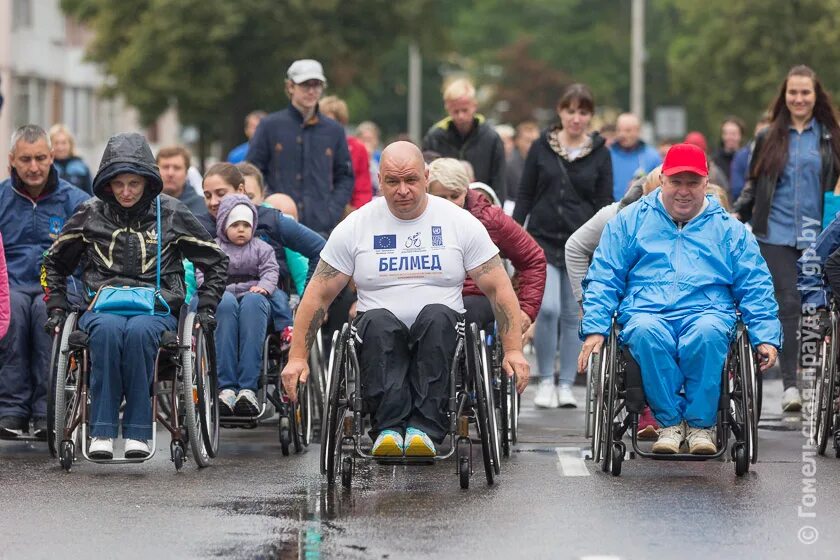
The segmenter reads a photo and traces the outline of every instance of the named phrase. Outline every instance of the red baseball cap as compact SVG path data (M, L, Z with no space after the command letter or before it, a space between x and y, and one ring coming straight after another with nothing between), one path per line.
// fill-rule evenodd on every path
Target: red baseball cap
M665 157L662 167L662 174L669 176L679 173L688 172L696 174L704 177L708 177L708 167L706 155L700 148L695 145L686 143L674 144L668 151Z

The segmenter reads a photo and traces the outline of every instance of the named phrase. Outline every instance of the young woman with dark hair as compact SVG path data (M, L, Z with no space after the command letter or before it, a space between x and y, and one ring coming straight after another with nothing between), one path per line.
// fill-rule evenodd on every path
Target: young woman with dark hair
M830 97L811 68L800 64L790 70L770 108L771 120L769 127L757 137L750 165L749 179L734 207L739 218L750 221L773 279L785 341L780 358L784 387L782 405L783 411L799 411L802 405L797 383L798 350L797 331L800 312L800 299L797 287L797 262L803 251L818 237L823 221L824 193L834 191L840 167L840 126Z
M544 250L547 264L545 293L536 322L534 343L537 355L540 384L534 405L544 408L577 406L571 389L576 373L576 357L580 350L578 335L578 305L571 288L565 265L564 246L572 233L594 216L597 211L613 201L613 177L611 156L603 138L596 133L590 134L588 130L595 106L591 91L584 84L572 84L560 98L556 107L561 122L543 132L530 148L525 162L513 218L522 225L528 219L526 229ZM555 387L553 380L555 357L559 347L560 358L559 387Z

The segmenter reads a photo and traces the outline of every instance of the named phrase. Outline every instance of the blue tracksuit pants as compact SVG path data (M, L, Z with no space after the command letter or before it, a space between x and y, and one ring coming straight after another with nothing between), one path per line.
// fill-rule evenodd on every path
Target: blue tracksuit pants
M685 420L690 427L709 428L715 425L721 387L722 370L734 330L735 317L713 312L675 317L660 314L636 313L629 315L620 336L621 343L626 345L641 368L643 388L648 403L657 421L663 427L673 426ZM684 395L679 394L684 388Z

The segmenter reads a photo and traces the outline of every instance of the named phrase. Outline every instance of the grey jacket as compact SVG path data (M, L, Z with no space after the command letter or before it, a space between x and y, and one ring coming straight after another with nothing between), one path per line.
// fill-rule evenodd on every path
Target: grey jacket
M566 243L565 250L565 259L566 269L575 299L578 303L582 301L582 283L588 271L592 256L599 243L602 234L608 222L617 215L620 210L641 198L644 177L632 184L621 201L610 204L602 208L570 236Z

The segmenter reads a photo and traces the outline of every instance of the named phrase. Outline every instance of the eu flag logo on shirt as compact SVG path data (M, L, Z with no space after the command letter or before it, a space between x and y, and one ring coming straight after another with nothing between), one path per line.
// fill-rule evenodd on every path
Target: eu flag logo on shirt
M396 249L397 241L397 236L394 234L390 234L386 235L374 235L373 245L374 250Z

